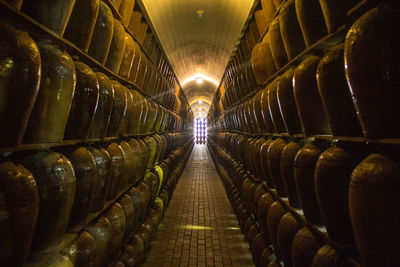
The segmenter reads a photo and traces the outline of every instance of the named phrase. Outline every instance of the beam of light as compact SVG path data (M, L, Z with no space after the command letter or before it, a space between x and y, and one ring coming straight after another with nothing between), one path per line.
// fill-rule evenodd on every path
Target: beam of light
M207 226L191 225L180 225L182 226L178 226L178 228L188 230L212 230L215 228Z
M224 229L231 230L240 230L240 228L236 227L228 227Z

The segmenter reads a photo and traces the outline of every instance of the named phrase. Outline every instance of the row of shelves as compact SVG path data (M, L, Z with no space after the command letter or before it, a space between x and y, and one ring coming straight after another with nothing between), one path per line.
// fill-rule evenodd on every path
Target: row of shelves
M138 185L142 180L140 180L135 183L128 185L119 191L116 197L104 203L103 209L92 213L88 215L84 222L72 228L66 233L64 235L62 240L51 252L47 251L42 252L32 253L30 255L29 261L27 265L33 267L39 267L42 263L50 260L56 253L60 252L71 244L78 236L84 229L84 227L96 221L100 217L115 203L130 190ZM178 149L176 149L164 158L167 158L174 153ZM147 214L151 206L148 206L145 212ZM141 221L137 224L140 225Z
M290 205L288 197L281 197L275 188L270 188L266 182L260 180L244 166L242 162L238 161L222 146L218 144L213 141L210 141L209 144L212 149L212 155L214 161L218 162L218 158L213 151L216 147L221 150L232 159L228 162L232 162L235 161L242 169L246 170L245 176L249 177L255 185L254 188L260 184L263 188L265 193L269 194L272 198L274 202L278 202L283 209L285 214L289 212L296 220L298 224L298 229L303 229L301 228L306 227L314 233L317 237L321 238L322 244L330 244L330 240L327 229L325 225L318 225L308 222L305 216L304 211L300 208L295 208ZM258 219L255 214L251 212L251 207L245 206L249 212L248 216L249 215L253 224L256 226L258 234L264 232L263 227ZM352 255L354 256L346 258L346 261L352 264L351 266L363 266L360 261L359 257ZM270 251L275 253L281 248L274 247L271 241L271 244L266 244ZM241 199L241 203L245 204L244 203L243 197L242 193L240 193ZM239 192L242 192L240 188L236 188ZM279 259L282 260L282 255L280 255ZM226 168L231 166L223 166ZM280 263L284 266L283 262ZM280 218L282 219L283 215Z
M230 68L234 65L236 59L236 65L241 65L250 61L252 47L250 45L250 50L247 54L240 50L240 48L246 40L246 34L252 34L253 39L254 37L255 44L261 42L267 33L269 28L269 24L263 33L259 35L258 29L256 34L250 32L254 29L251 29L253 22L255 26L254 12L261 8L261 3L259 0L258 3L255 3L255 9L250 12L251 16L249 17L250 21L244 29L244 32L237 49L231 57L230 61L227 66L226 70L223 75L223 77L228 73ZM279 14L280 10L287 0L283 0L279 7L277 9L273 17L276 18ZM225 82L224 86L227 88L232 84L233 79L228 79L228 82ZM224 79L222 79L221 85L222 83Z
M349 26L342 26L342 27L335 32L336 33L329 34L305 50L290 61L284 66L276 72L262 85L258 86L244 97L239 99L229 107L223 111L225 112L221 113L219 117L223 115L226 111L232 110L235 107L245 102L250 98L256 94L260 90L261 90L277 78L282 75L288 70L301 62L309 56L314 55L323 55L323 53L343 41L346 35Z
M165 55L165 51L161 47L161 45L159 41L156 42L157 39L155 33L150 34L147 30L146 36L152 36L148 38L152 38L154 47L151 49L158 49L158 54L156 58L153 58L153 54L149 51L149 47L145 48L145 44L140 42L132 31L129 27L123 23L122 24L125 30L134 40L139 46L142 52L146 57L148 61L152 63L158 73L162 76L164 80L172 86L173 81L178 84L176 75L173 71L171 65ZM115 17L122 22L122 17L110 1L110 0L105 1L112 11ZM150 20L145 22L150 26ZM143 15L143 10L140 10ZM166 78L171 77L170 80ZM180 85L178 86L182 89Z
M70 54L75 60L79 60L83 62L94 70L102 72L111 78L118 81L123 85L133 89L137 91L148 99L152 99L168 110L179 116L179 114L154 97L147 94L131 81L113 72L104 66L99 62L84 52L74 44L50 30L25 14L19 11L3 0L0 0L0 13L2 16L3 20L9 21L29 32L30 35L36 39L45 39L49 40L56 45ZM148 57L146 52L143 53ZM133 35L132 38L136 38ZM140 48L144 51L142 47Z
M39 150L44 150L56 147L70 146L74 145L85 144L90 144L105 143L120 140L132 138L142 138L153 135L158 134L160 135L178 133L184 133L187 131L170 131L172 132L158 133L155 132L147 134L125 134L114 137L96 138L92 139L80 140L65 140L61 142L48 143L26 144L22 144L18 146L8 147L4 147L0 148L0 156L7 156L14 152L22 151Z
M339 28L336 32L328 34L324 37L306 49L273 74L268 80L261 85L259 85L250 92L248 92L245 96L238 99L220 113L214 114L213 113L215 109L210 109L209 116L210 121L215 121L223 115L227 111L243 103L256 94L260 90L264 88L278 77L284 73L289 69L296 66L303 60L309 56L314 55L321 55L326 51L338 44L343 42L348 30L351 26L353 22L357 20L364 13L379 4L379 1L370 0L363 0L346 13L348 18L346 24ZM215 102L220 100L223 96L221 95L217 96L223 83L221 82L217 91L216 97L214 97L213 106L215 107L219 104ZM278 16L282 7L287 0L284 0L275 13L274 18ZM225 85L225 90L228 89L232 82L232 81ZM249 64L250 58L246 58L245 64ZM264 37L268 30L269 25L264 33ZM227 68L223 78L227 74L228 68ZM262 40L263 36L259 38Z
M238 134L249 137L258 138L264 137L265 138L273 137L274 138L286 138L295 140L306 139L324 140L333 144L340 143L353 143L374 144L394 144L392 145L400 144L400 138L388 138L374 139L370 139L363 137L350 137L344 136L322 135L314 135L308 136L301 134L290 135L286 133L282 133L278 134L276 133L255 135L238 131L230 130L229 131L225 130L215 130L209 129L209 133L227 133Z

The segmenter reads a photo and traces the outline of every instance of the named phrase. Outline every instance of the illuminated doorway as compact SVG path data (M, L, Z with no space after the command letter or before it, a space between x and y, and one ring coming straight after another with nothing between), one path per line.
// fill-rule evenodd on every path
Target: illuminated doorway
M196 119L194 122L194 132L196 144L204 144L206 143L207 135L207 120L205 119Z

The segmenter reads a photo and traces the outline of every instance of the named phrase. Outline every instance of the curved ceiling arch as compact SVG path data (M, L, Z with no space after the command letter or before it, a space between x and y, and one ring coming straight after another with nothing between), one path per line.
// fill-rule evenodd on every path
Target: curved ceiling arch
M190 106L195 106L193 105L201 104L209 106L211 105L211 101L208 101L210 100L204 98L204 97L201 96L197 98L192 98L190 102L189 103Z
M189 82L184 86L184 92L189 103L193 97L202 96L203 96L211 101L214 96L215 92L215 86L212 82L205 80L203 80L203 82L199 84L196 80L193 80ZM211 98L210 94L212 94Z
M240 36L243 27L255 0L141 0L154 27L160 41L185 92L188 102L191 103L190 99L194 99L202 97L211 103L230 57ZM203 86L197 86L193 81L199 76L203 77L207 88Z
M193 43L179 48L169 54L169 58L172 64L177 75L183 86L188 82L187 81L199 76L203 76L210 80L215 82L215 87L218 85L226 66L231 53L213 45L198 42L200 43Z

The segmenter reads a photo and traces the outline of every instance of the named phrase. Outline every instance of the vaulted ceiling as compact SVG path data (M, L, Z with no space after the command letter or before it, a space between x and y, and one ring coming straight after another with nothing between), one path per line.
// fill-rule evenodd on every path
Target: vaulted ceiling
M148 14L163 47L176 73L196 117L205 117L232 52L235 47L254 0L141 0Z

